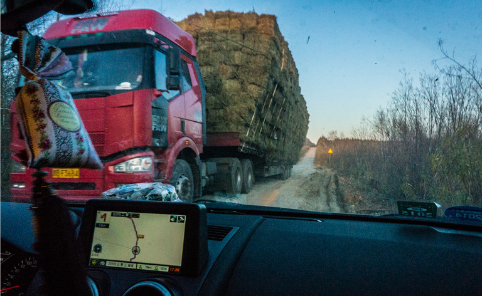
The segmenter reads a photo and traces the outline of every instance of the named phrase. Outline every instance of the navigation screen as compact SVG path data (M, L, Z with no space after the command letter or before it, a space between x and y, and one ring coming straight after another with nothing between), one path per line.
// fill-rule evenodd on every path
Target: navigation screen
M185 229L186 215L179 215L110 211L97 211L89 264L95 267L107 267L133 269L172 273L180 273L182 260Z

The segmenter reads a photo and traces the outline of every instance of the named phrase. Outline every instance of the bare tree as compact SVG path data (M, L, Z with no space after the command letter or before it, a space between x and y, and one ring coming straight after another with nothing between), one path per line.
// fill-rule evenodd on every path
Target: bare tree
M420 73L418 87L408 74L404 74L404 79L393 94L387 107L376 112L373 117L364 120L360 128L352 133L357 140L336 139L329 137L337 152L332 158L329 164L341 174L355 179L355 184L367 184L381 195L395 200L400 199L427 200L436 201L445 206L465 204L469 205L482 206L482 123L482 70L473 58L467 67L458 62L441 47L442 55L452 63L441 68L436 64L437 74Z

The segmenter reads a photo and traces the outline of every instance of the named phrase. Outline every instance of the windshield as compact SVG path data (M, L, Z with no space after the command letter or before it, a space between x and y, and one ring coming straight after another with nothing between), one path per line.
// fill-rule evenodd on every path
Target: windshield
M73 70L71 75L61 83L73 93L95 91L124 90L132 90L138 87L141 83L143 79L143 67L144 47L128 48L118 48L114 49L105 47L87 48L78 48L65 50L72 64Z
M78 202L86 197L99 198L102 192L131 183L160 182L172 184L183 201L204 202L222 202L320 212L373 215L401 214L415 218L434 218L456 223L481 223L482 193L482 66L479 60L482 54L482 2L473 0L453 1L268 1L179 1L161 4L153 0L123 1L112 1L130 9L153 8L192 36L192 40L177 31L154 32L155 27L145 28L155 47L151 63L157 87L150 96L153 105L128 107L131 101L114 106L91 101L81 103L84 110L90 104L104 108L97 112L80 110L95 147L106 168L101 173L63 170L52 181L66 200ZM120 48L90 46L65 50L73 66L72 74L61 82L73 93L116 90L135 91L144 80L145 47ZM17 196L27 197L30 179L19 176L26 171L15 156L8 171L1 171L10 186L2 192L2 200L17 200ZM5 60L2 75L2 100L11 102L14 89L8 82L16 68L12 61ZM18 151L19 130L12 126L12 151ZM452 219L464 211L474 219L462 220ZM178 140L184 151L171 152ZM110 15L109 25L116 18L121 22L120 15ZM471 207L456 213L455 206Z

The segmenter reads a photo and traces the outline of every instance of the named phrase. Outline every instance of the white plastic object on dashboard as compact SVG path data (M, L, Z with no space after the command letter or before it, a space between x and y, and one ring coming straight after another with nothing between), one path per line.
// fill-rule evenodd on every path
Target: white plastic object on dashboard
M181 202L177 195L175 187L171 185L158 182L153 183L141 183L129 184L108 190L102 193L101 196L104 199L114 199L137 200L160 201L177 202Z

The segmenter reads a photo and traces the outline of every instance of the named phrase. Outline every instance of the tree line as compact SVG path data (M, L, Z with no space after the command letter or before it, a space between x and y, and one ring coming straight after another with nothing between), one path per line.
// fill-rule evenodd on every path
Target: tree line
M328 138L323 137L319 139L317 145L323 147L317 155L317 160L319 164L331 167L358 184L363 184L376 190L381 196L396 200L436 201L446 207L457 205L465 205L482 206L482 69L478 67L475 58L468 67L460 64L441 48L445 58L451 61L451 65L436 68L436 74L421 73L418 78L418 85L407 73L391 98L387 107L380 109L370 118L365 120L353 134L353 138L338 138L336 132L331 132ZM329 156L327 152L330 147L335 152Z

